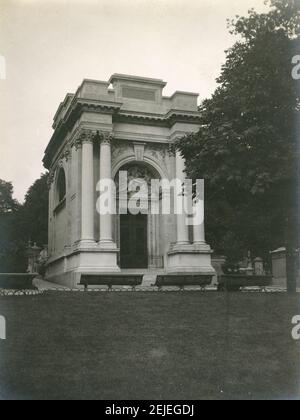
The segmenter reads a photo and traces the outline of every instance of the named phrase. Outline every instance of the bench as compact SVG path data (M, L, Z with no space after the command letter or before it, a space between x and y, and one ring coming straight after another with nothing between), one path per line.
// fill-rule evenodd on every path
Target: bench
M80 282L80 285L84 286L85 291L87 291L89 286L108 286L109 291L111 291L113 286L131 286L135 291L135 287L141 285L143 279L143 275L116 274L104 275L106 274L92 275L86 275L82 274Z
M187 274L177 275L170 274L168 275L161 275L157 276L156 286L162 291L162 287L169 287L176 286L180 288L180 290L184 290L184 286L200 286L202 290L206 290L204 289L211 284L213 277L212 275L191 274Z
M272 284L272 276L260 275L251 275L253 276L238 274L232 274L228 275L223 275L219 277L218 282L218 291L239 291L242 289L249 287L258 287L263 290Z
M36 275L38 274L18 273L0 273L0 288L4 289L23 290L36 290L36 289L33 285L33 279L38 276Z

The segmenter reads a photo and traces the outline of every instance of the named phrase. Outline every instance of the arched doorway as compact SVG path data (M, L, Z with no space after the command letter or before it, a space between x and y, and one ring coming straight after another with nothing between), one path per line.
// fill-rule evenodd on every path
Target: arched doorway
M163 268L163 259L160 255L160 242L158 238L160 216L151 214L143 211L137 214L132 214L128 211L125 215L122 211L117 217L116 225L117 239L117 243L120 250L119 259L119 264L121 269L138 269L159 268ZM156 170L143 162L131 162L121 167L116 176L115 180L117 188L117 209L127 207L130 196L127 189L129 184L133 182L138 187L141 180L146 181L149 191L149 196L145 196L145 201L149 202L151 189L151 180L156 179L161 179ZM120 185L120 180L119 175L121 171L127 173L127 185ZM122 192L126 188L125 198ZM147 208L150 209L150 203Z
M120 215L120 268L125 269L132 269L136 268L143 269L147 269L149 264L148 257L148 215L140 214L136 215L128 214L126 215Z

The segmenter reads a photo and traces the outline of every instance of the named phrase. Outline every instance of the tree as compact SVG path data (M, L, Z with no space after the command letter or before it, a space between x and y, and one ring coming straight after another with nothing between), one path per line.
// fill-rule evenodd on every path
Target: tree
M24 240L36 242L40 246L48 243L48 188L47 184L48 174L45 173L30 187L25 197L25 201L20 212L19 222Z
M0 216L10 213L14 211L18 208L19 204L18 203L13 197L13 187L12 183L8 182L5 181L0 179Z
M26 195L24 204L20 205L17 201L13 199L13 187L11 183L0 180L0 272L25 272L27 267L27 261L26 252L29 240L35 242L39 245L47 244L48 230L48 199L47 174L42 174L40 178L30 187Z
M186 158L188 175L193 178L204 178L206 182L208 215L208 227L213 245L223 249L227 254L237 257L238 251L252 250L254 255L267 255L269 250L285 243L287 250L287 269L288 291L296 291L296 251L299 247L299 190L298 186L299 172L299 145L296 128L299 123L299 87L291 75L292 69L291 62L296 50L300 52L299 41L300 29L299 0L270 0L270 9L267 13L259 14L252 9L246 17L238 17L229 23L231 33L238 36L239 40L226 52L227 57L218 81L218 87L210 100L205 100L200 107L202 124L198 133L186 137L178 141L177 146Z
M0 272L13 272L24 271L24 266L26 266L25 252L25 248L21 238L20 239L16 221L20 210L21 206L13 197L13 187L11 183L1 180L0 181Z

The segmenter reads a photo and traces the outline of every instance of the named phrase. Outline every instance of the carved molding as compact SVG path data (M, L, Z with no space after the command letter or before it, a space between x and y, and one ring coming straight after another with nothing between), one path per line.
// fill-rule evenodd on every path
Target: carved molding
M140 161L144 160L145 155L151 156L156 160L161 160L167 157L174 156L174 149L172 145L168 143L153 143L124 140L120 140L116 139L113 144L112 150L112 154L114 159L127 152L130 154L134 153L136 160Z
M111 145L112 142L114 138L114 134L111 132L97 132L97 134L100 140L101 144L107 144Z
M168 174L169 171L167 161L170 156L171 156L168 144L160 144L152 143L147 145L145 149L145 158L148 157L152 160L156 162L161 167L164 172L164 173Z
M70 159L71 159L72 156L70 147L67 147L63 153L62 155L62 159L65 159L66 161L66 162Z
M140 143L136 142L135 141L134 146L135 157L137 161L142 161L144 160L145 144L146 143Z
M72 145L73 148L74 146L76 150L77 150L82 147L82 144L87 143L94 143L97 133L92 131L93 130L86 129L82 129L84 130L80 130L76 136Z
M114 141L112 145L112 158L114 161L118 159L119 157L120 156L126 153L128 153L131 155L133 151L132 146L133 146L132 142L127 141L115 140Z
M125 140L116 139L113 143L112 148L112 157L113 165L118 167L124 161L128 161L134 160L141 163L146 161L150 162L155 162L160 169L157 169L160 174L164 173L167 178L171 175L169 172L168 158L172 157L172 150L170 150L170 144L168 143L159 144L159 143L138 142ZM141 150L137 151L136 145L143 146ZM137 154L138 151L141 154Z
M135 165L128 165L128 169L124 169L127 171L128 182L134 181L138 179L142 179L147 182L148 186L151 186L151 180L155 178L154 173L150 171L147 167L143 166Z
M115 180L118 196L122 192L127 192L128 198L134 193L128 193L128 188L130 184L134 191L138 191L140 187L142 187L143 183L146 182L149 189L149 194L151 191L151 181L157 178L155 174L148 167L141 164L130 163L124 166L121 170L127 172L127 185L119 184L120 179L119 177L120 171L116 174Z
M49 172L47 182L49 189L50 189L55 179L55 174L57 170L57 168L63 168L64 166L64 161L67 162L72 158L71 148L68 144L61 154L57 162L56 163Z
M82 130L80 133L80 139L82 144L87 143L93 144L94 142L96 133L92 133L94 132L91 130Z
M55 177L55 171L50 171L48 175L47 182L48 188L50 189L54 181Z
M163 160L168 156L170 156L170 148L168 144L151 143L147 143L146 149L145 152L146 152L156 160Z
M73 140L72 147L76 147L76 150L83 146L82 145L82 144L87 143L92 143L99 142L105 144L111 144L114 138L114 134L112 132L100 131L96 131L88 129L81 129L75 137L74 142Z

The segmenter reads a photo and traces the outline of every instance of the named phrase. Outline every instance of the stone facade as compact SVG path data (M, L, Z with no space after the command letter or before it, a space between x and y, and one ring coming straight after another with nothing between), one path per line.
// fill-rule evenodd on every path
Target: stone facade
M286 287L287 282L286 273L286 248L282 247L271 252L272 265L273 285L275 286ZM300 287L300 270L299 268L297 283L297 287ZM298 265L300 269L300 261L300 259Z
M198 130L199 116L197 105L197 94L177 91L170 97L163 97L163 89L166 83L161 80L114 74L108 82L85 80L75 94L68 94L54 117L54 133L45 153L44 164L49 170L49 257L46 279L73 287L78 284L81 274L97 274L135 271L146 275L162 273L186 273L213 274L210 248L205 242L203 225L187 228L184 215L150 215L134 219L115 215L99 215L97 208L98 197L97 186L100 179L117 179L119 171L127 169L129 176L147 179L155 178L171 180L177 178L185 180L184 161L179 152L173 152L171 146L177 138ZM129 262L129 248L133 254L136 245L136 268L133 261Z

